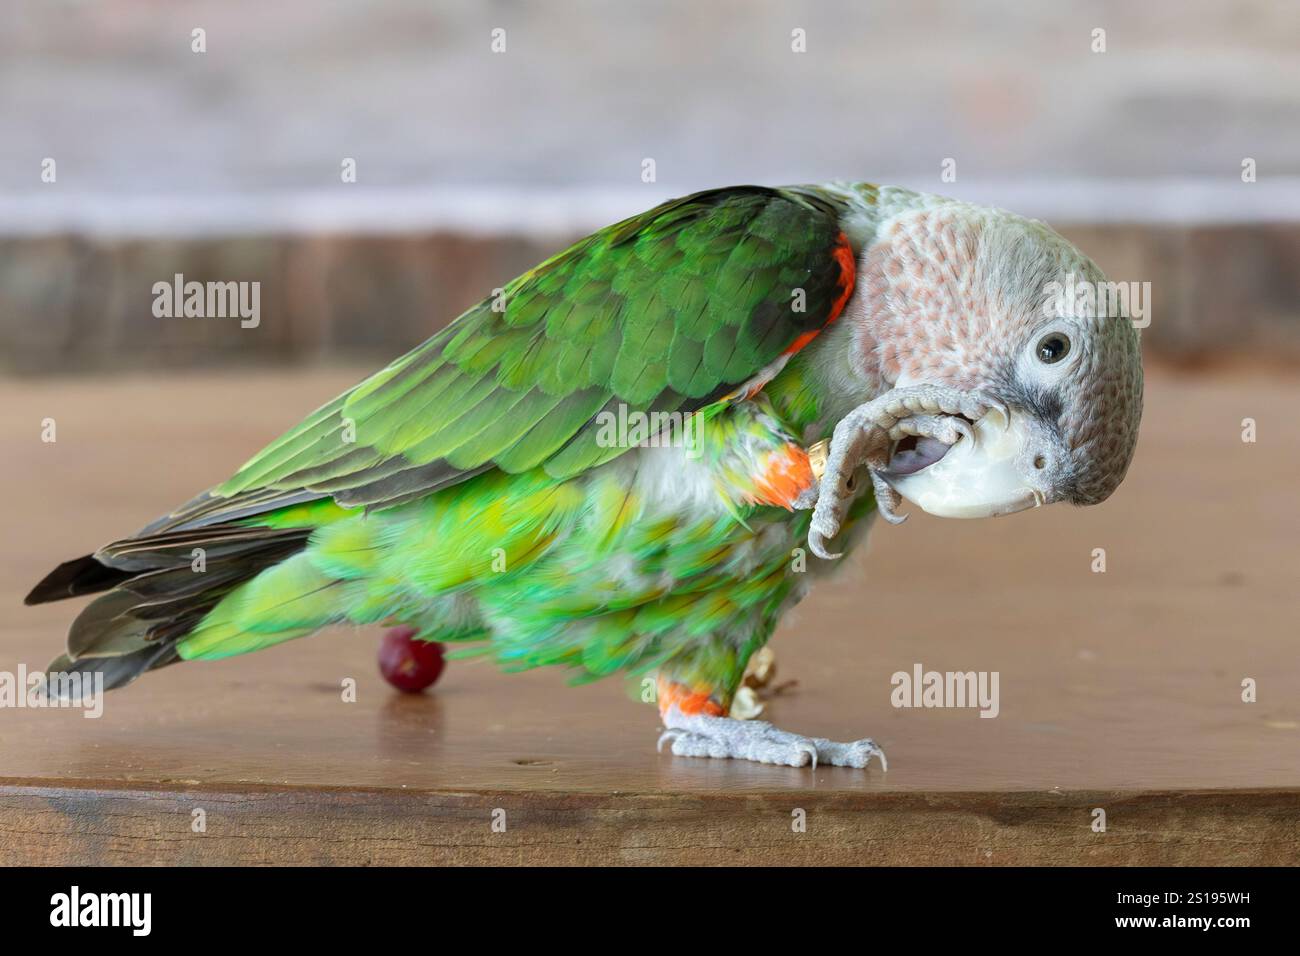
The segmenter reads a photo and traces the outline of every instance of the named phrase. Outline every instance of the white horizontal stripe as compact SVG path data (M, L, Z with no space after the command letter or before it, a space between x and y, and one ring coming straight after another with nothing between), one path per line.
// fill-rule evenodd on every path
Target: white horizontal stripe
M345 185L330 190L240 194L114 195L78 193L55 184L20 194L0 194L0 236L36 236L68 233L109 237L195 237L327 233L385 235L440 232L478 236L514 235L546 237L584 234L688 190L667 190L656 184L640 188L418 188L384 189ZM1145 180L995 181L943 184L904 177L895 184L999 207L1056 223L1214 224L1219 223L1300 222L1300 177L1267 177L1249 185L1231 177Z

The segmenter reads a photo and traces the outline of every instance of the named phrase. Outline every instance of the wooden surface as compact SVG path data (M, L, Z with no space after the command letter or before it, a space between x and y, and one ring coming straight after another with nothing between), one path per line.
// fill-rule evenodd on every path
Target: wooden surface
M890 771L776 768L656 754L657 715L618 680L570 689L559 671L504 676L485 663L453 662L433 693L415 698L392 693L374 669L378 631L340 629L235 660L177 665L108 696L98 721L67 710L0 709L0 863L1063 863L1300 863L1300 672L1296 651L1300 382L1237 373L1205 380L1152 372L1140 450L1128 480L1111 501L1094 509L1055 508L985 522L940 521L918 513L903 527L877 527L871 545L786 620L774 642L781 678L800 682L770 704L767 716L786 729L843 739L872 734L889 753ZM0 670L41 669L58 650L79 602L24 609L20 595L53 564L133 529L227 474L266 440L360 375L353 371L1 383L4 523L0 560ZM893 709L890 676L919 662L927 669L999 671L1001 715L981 720L973 710ZM57 443L40 442L41 419L57 420ZM1257 419L1258 442L1241 442L1241 419ZM1258 703L1241 702L1241 681L1258 681ZM1093 548L1106 548L1107 573L1092 573ZM341 681L356 678L358 701L343 702ZM1092 832L1093 808L1106 810L1107 832ZM206 833L192 832L193 810L206 811ZM492 831L496 809L505 810L506 832ZM806 832L791 831L797 810L806 812Z

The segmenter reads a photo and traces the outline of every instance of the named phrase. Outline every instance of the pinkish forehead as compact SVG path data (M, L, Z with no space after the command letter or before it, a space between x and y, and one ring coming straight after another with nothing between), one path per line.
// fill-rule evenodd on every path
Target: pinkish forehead
M972 388L988 379L992 368L1014 347L1018 324L1005 322L1007 305L988 271L989 256L980 256L980 237L985 221L967 207L952 205L905 215L886 226L865 258L857 281L863 285L874 343L874 356L863 356L891 383L906 375L908 379L943 382Z

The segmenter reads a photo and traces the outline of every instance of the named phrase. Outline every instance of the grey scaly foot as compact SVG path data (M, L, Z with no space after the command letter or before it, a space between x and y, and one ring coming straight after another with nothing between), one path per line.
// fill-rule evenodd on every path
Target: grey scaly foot
M766 722L700 715L684 715L675 708L663 717L667 728L659 739L658 746L661 751L665 742L671 742L672 753L681 756L729 758L796 767L823 764L860 768L865 768L872 757L878 757L883 770L887 768L884 752L869 738L847 743L834 742L824 738L811 738L783 731Z
M886 467L891 443L909 434L936 438L951 445L959 435L971 436L971 431L960 415L975 421L993 408L1006 412L1003 403L979 391L967 392L948 386L926 384L897 388L849 412L834 428L810 526L809 545L814 554L827 560L841 556L827 550L827 544L839 533L852 496L852 476L857 468L865 464L869 469L880 515L893 524L905 519L895 512L902 499L878 473Z

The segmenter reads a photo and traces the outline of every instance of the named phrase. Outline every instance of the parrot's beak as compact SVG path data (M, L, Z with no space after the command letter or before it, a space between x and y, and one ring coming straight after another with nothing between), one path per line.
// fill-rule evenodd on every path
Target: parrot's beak
M928 513L941 517L974 518L1006 515L1042 505L1045 499L1043 493L1035 488L1022 472L1020 464L1028 457L1024 453L1031 439L1026 415L1013 409L1008 418L996 409L991 409L973 425L975 441L962 437L936 461L910 473L883 469L879 474L904 497Z

